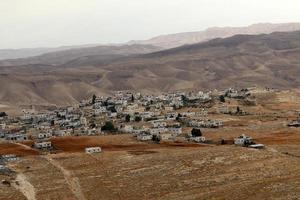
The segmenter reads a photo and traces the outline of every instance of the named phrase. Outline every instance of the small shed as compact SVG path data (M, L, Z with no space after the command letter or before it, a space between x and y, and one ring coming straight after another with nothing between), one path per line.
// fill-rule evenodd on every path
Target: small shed
M85 152L88 154L96 153L100 153L102 151L101 147L87 147L86 149L85 147Z
M152 140L153 136L154 135L148 134L140 133L142 134L138 134L137 136L137 140L143 141Z
M34 143L34 147L40 149L44 149L51 148L52 144L51 145L51 141L45 141L41 142L36 142Z
M203 136L198 136L194 137L191 137L190 140L198 143L204 143L206 140L207 139Z
M170 133L163 133L159 135L160 140L164 141L165 140L170 140L174 138L172 134Z
M18 161L19 159L19 157L17 155L13 154L5 154L7 155L2 155L1 158L2 161L7 162Z
M236 145L243 146L247 146L253 144L252 138L243 134L244 135L239 136L239 137L234 139L234 144Z

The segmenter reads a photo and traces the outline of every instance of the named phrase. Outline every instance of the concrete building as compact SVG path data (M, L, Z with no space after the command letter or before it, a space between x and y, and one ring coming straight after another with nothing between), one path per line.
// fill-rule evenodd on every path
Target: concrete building
M102 151L101 147L89 147L85 148L85 153L89 154L96 153L100 153Z
M144 141L152 140L153 136L149 134L141 133L143 134L138 134L137 136L137 140Z
M244 146L251 145L253 143L252 138L243 134L244 135L239 136L239 137L234 139L234 143L235 145Z
M34 143L34 147L38 149L45 149L53 147L52 146L51 142L49 141L45 141L41 142L36 142Z

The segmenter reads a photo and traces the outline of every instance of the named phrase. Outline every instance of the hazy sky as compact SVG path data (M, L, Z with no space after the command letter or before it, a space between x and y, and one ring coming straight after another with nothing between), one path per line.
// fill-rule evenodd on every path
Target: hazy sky
M56 46L81 44L96 43L112 43L125 42L134 39L145 39L162 34L203 30L203 29L214 26L243 26L261 22L271 22L275 23L284 22L300 22L300 0L0 0L0 49L7 48L12 48Z

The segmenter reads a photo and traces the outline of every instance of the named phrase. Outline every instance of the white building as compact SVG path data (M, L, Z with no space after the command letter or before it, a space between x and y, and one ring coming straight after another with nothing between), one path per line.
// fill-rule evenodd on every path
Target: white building
M70 106L69 105L66 109L68 113L70 113L74 111L76 109L74 107Z
M170 133L163 133L159 135L160 140L164 141L165 140L170 140L174 138L172 134Z
M183 112L180 114L184 117L194 117L196 113L194 112Z
M87 121L86 117L80 117L80 124L84 126L87 126Z
M102 106L102 102L96 102L94 103L93 107L95 109L103 108ZM104 108L105 108L105 107Z
M165 116L167 120L176 120L176 118L178 115L179 114L175 112L173 113L167 113Z
M167 126L167 123L163 121L157 120L155 121L153 121L151 122L153 127L156 128L162 128Z
M102 106L101 107L94 109L94 113L95 115L99 115L105 113L107 113L107 111L106 107Z
M247 145L252 144L252 138L247 136L243 134L244 135L239 136L239 137L234 139L234 144L238 145L243 146Z
M52 145L50 141L46 141L48 142L44 141L42 142L35 142L34 145L35 148L42 149L51 148Z
M125 125L122 129L122 131L128 133L132 133L133 131L133 126L131 125Z
M167 111L173 111L174 109L174 107L172 106L166 106L163 108Z
M18 158L15 154L5 154L7 155L3 155L0 157L2 161L3 160L5 162L19 161L17 160L19 160L19 156Z
M96 153L100 153L102 151L101 147L87 147L86 149L85 147L85 152L88 154Z
M14 141L14 142L27 140L27 136L23 134L6 134L5 137L6 140L10 141Z
M204 143L206 140L206 138L202 136L198 136L200 137L192 137L188 140L193 141L199 143Z
M143 134L138 134L137 137L138 140L143 141L152 140L153 136L149 134L145 134L141 133Z
M150 130L150 134L153 135L159 135L159 134L167 132L169 130L166 128L150 128L152 129L148 129Z
M54 135L59 137L68 136L71 134L69 133L68 133L64 130L56 130L54 133Z
M174 135L178 135L182 134L182 128L180 127L168 127L168 131L172 133Z
M142 128L140 129L133 129L132 132L134 136L136 136L142 133L147 131L149 129Z
M52 137L52 133L48 132L46 133L38 133L37 139L38 138L39 139L43 139Z

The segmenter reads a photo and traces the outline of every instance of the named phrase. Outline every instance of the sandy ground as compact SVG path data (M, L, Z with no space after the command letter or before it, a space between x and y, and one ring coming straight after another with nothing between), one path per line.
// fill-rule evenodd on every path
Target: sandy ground
M27 177L23 174L19 173L21 174L17 174L15 182L13 184L14 187L18 190L25 196L27 200L36 200L35 191L35 189L29 181L28 183Z
M298 96L293 93L288 93L282 96L282 94L262 95L257 97L259 105L252 107L243 107L251 114L246 116L235 116L219 114L209 114L212 118L225 120L225 127L217 129L202 129L204 136L209 140L218 141L223 138L229 141L243 133L253 137L255 142L266 144L266 149L258 150L235 146L231 144L223 145L214 144L204 145L186 143L179 141L156 144L148 142L139 142L129 134L86 137L68 137L51 139L53 145L57 150L54 154L40 155L39 152L30 148L32 141L20 145L14 144L0 143L0 154L14 153L21 156L21 160L9 165L15 171L9 175L0 174L0 180L10 180L12 186L0 185L0 200L16 200L31 199L76 200L80 199L93 200L128 199L132 200L149 199L179 199L228 199L232 200L253 199L279 199L290 200L299 199L300 195L300 128L291 128L286 126L289 121L299 116L296 110L300 108ZM84 152L84 147L101 146L104 152L87 156ZM239 102L232 101L230 105L235 105ZM19 182L18 187L15 182Z
M61 171L64 176L64 177L66 181L69 186L69 188L77 199L80 200L85 200L84 194L82 193L80 184L78 178L73 175L72 171L70 171L66 169L58 162L54 159L52 159L52 157L48 155L49 156L44 156L49 163L50 163Z
M43 177L52 177L45 180L28 179L37 192L37 196L43 197L43 199L55 199L55 195L62 192L69 193L68 199L297 199L300 194L300 175L299 161L300 150L298 145L287 145L269 146L264 150L257 150L227 145L223 146L190 148L160 148L140 151L136 154L129 150L119 151L105 151L99 154L88 155L84 153L61 153L54 155L41 156L36 164L37 157L25 158L18 165L29 163L46 167L48 169L25 170L26 177L42 176L38 174L43 172ZM60 174L56 176L52 175L53 170ZM16 171L22 172L22 167ZM48 189L44 188L46 183Z

